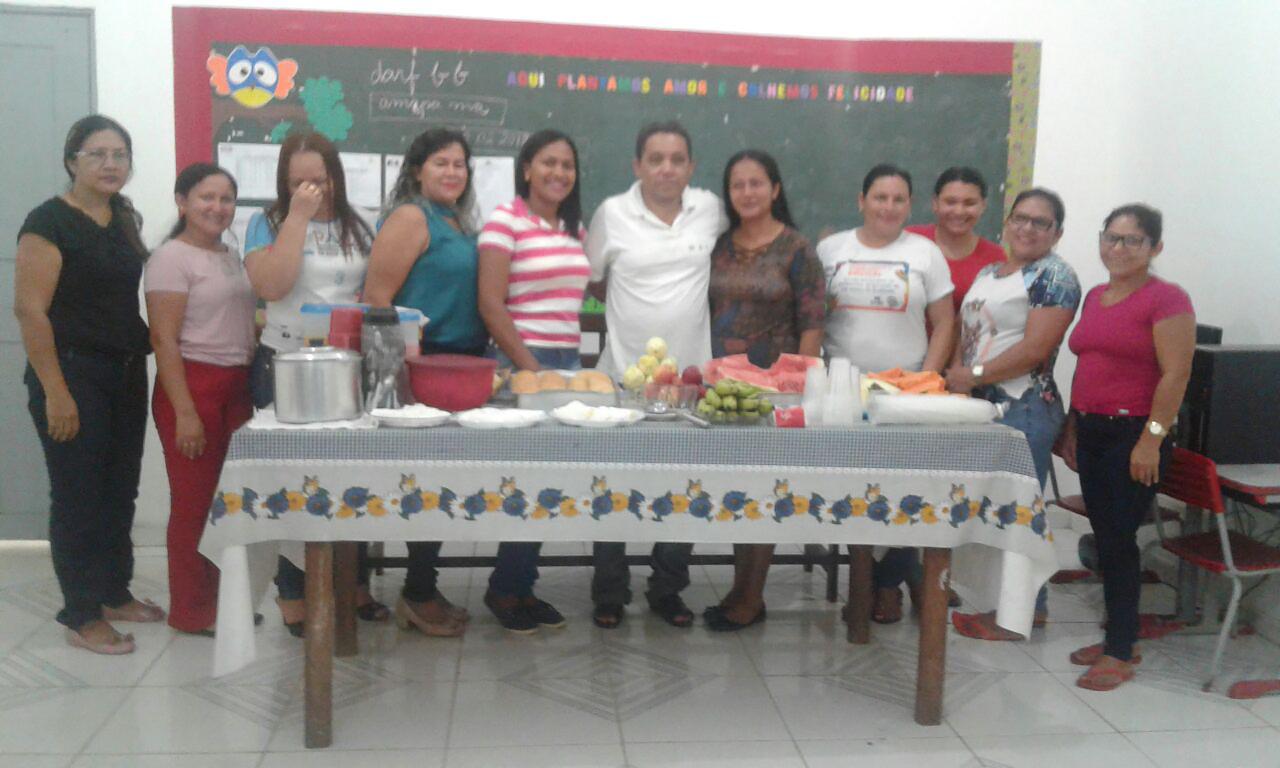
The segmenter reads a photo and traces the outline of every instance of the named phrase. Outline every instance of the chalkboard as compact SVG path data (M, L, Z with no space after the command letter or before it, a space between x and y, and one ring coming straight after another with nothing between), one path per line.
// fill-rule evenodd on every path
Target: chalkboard
M175 90L180 163L227 153L244 158L282 139L288 129L310 126L332 137L352 162L381 177L377 182L384 191L397 159L414 136L430 126L449 125L465 131L477 156L514 157L528 134L548 126L567 131L579 146L584 208L589 213L606 197L623 191L635 180L631 169L636 131L649 120L679 119L691 132L697 169L693 184L720 192L724 161L736 150L757 147L778 157L796 223L809 236L858 224L856 201L864 171L877 162L892 161L908 169L917 181L911 221L929 222L932 181L946 166L962 164L978 167L992 184L991 204L978 229L987 237L998 237L1005 200L1029 183L1034 146L1039 50L1037 43L827 41L348 14L175 9ZM234 58L277 67L275 86L246 99L219 82L219 68ZM510 174L511 164L494 161L487 168ZM372 178L364 178L366 199L374 195Z

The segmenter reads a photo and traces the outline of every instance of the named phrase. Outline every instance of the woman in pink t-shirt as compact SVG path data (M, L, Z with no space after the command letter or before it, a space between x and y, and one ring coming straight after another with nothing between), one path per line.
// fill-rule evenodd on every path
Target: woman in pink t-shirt
M1194 352L1195 320L1190 298L1180 287L1150 274L1151 263L1162 250L1162 214L1146 205L1132 204L1117 208L1107 217L1099 237L1102 262L1109 272L1109 282L1091 289L1084 301L1081 316L1068 342L1078 359L1071 400L1072 410L1064 432L1064 456L1079 473L1084 500L1097 541L1106 608L1105 643L1083 647L1070 654L1072 663L1090 667L1077 681L1077 686L1094 690L1111 690L1133 677L1141 656L1136 650L1140 585L1139 551L1134 537L1152 502L1171 448L1166 438L1185 391Z
M254 322L256 299L238 252L221 241L235 214L237 184L227 171L207 163L195 163L178 174L174 193L181 216L169 239L152 254L145 269L145 288L152 346L157 358L157 381L151 406L163 450L171 493L171 510L167 533L170 598L169 624L182 632L211 635L216 620L218 569L196 551L232 433L252 415L248 378L255 343Z

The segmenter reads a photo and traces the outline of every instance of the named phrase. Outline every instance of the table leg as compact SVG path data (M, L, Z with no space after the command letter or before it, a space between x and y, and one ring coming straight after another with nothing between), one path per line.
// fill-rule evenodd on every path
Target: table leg
M304 744L308 748L326 748L332 744L332 688L334 625L333 546L326 542L306 542L306 577L305 586L306 608L304 645L305 649L304 682L305 718Z
M353 542L342 542L333 544L334 552L335 638L334 656L347 657L356 655L358 651L356 612L357 571L358 544Z
M847 613L846 618L846 638L849 643L866 644L870 642L870 619L872 610L873 594L872 583L873 547L869 545L849 545L850 559Z
M915 721L922 725L937 725L941 723L945 666L947 624L947 601L945 581L950 564L950 550L941 548L924 548L923 605L921 609L915 713Z

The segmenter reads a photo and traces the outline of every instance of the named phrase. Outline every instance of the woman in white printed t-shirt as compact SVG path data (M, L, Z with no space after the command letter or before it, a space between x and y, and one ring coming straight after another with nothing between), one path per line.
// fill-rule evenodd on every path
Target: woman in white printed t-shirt
M864 219L863 226L831 235L819 242L816 249L827 279L828 307L824 344L828 356L849 358L863 373L893 369L942 371L949 359L954 335L955 314L951 299L953 289L947 260L935 243L922 236L903 231L910 213L912 187L909 172L890 164L878 164L865 175L857 204ZM901 584L910 574L916 558L914 549L891 548L874 569L877 589L873 619L883 624L901 620Z
M348 203L342 166L336 146L320 133L293 133L282 143L277 168L277 200L263 212L254 213L247 228L244 245L246 270L256 295L266 302L266 324L250 368L250 386L255 408L265 408L274 402L273 356L278 352L294 351L303 345L301 306L306 303L331 304L357 302L367 271L373 232ZM293 635L301 637L305 607L303 603L303 572L282 556L276 578L283 621ZM390 610L373 599L368 590L368 569L361 566L357 611L362 620L387 621Z

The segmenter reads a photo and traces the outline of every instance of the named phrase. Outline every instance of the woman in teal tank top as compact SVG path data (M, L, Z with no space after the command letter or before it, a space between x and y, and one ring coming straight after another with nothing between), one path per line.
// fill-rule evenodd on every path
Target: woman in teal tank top
M401 305L421 310L429 319L421 346L424 353L448 352L483 356L489 337L477 309L477 233L468 214L474 208L469 146L463 134L449 129L431 129L418 136L407 150L387 213L374 240L363 298L373 306ZM537 577L538 542L501 543L484 601L507 630L523 634L564 626L565 618L551 605L535 597L532 589ZM440 542L410 542L405 585L395 610L397 621L404 629L413 626L429 636L458 636L465 630L466 612L443 599L436 587Z

